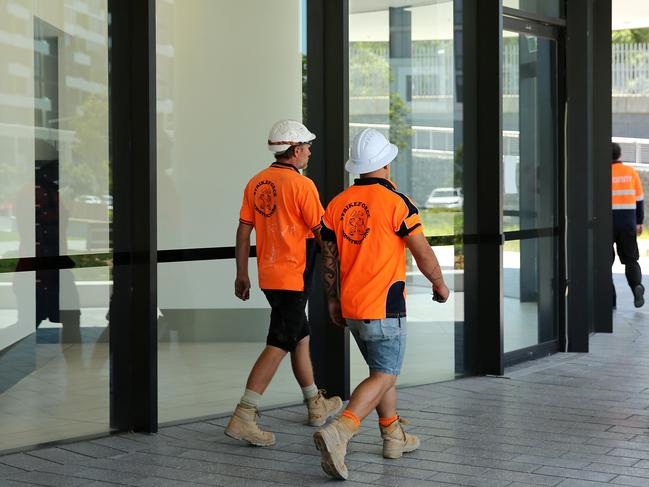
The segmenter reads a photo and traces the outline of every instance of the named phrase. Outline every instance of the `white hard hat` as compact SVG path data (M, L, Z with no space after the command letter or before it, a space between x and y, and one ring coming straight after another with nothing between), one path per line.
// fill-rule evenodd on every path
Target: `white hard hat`
M289 147L312 141L317 137L312 133L301 123L293 120L285 119L275 123L270 130L268 138L268 149L274 153L281 153L286 151Z
M359 133L354 137L350 146L350 158L345 165L345 169L350 173L361 174L372 172L385 166L393 160L394 160L398 153L398 149L396 145L390 143L384 135L375 129L371 128L366 128Z

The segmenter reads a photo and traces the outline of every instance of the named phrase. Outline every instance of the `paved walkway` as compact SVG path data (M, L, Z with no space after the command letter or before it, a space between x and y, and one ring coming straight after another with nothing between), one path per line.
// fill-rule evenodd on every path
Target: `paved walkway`
M376 486L422 487L463 485L482 487L520 487L534 485L570 487L616 485L649 486L649 343L649 305L639 312L632 307L630 294L620 281L615 335L595 335L591 341L592 354L560 354L508 370L505 378L473 378L400 390L400 413L412 421L411 430L421 436L422 448L399 460L384 460L380 455L380 443L374 418L365 422L362 432L351 442L348 463L351 473L345 487ZM336 483L323 475L311 439L312 429L305 425L302 405L265 412L260 421L276 432L278 444L268 449L244 447L223 435L224 418L162 429L158 435L127 434L0 457L0 483L1 487L48 486L178 486L201 485L240 486L312 486Z

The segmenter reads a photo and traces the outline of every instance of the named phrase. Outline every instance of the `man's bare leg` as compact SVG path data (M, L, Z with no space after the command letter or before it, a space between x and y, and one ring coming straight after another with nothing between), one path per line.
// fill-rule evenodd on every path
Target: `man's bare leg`
M298 342L296 349L291 354L291 362L294 375L302 390L303 395L308 411L308 424L312 426L322 426L332 416L339 412L343 404L341 399L337 396L329 398L325 398L320 392L314 381L313 369L310 354L310 340L308 336Z
M305 388L314 384L314 377L312 364L310 354L310 339L308 335L298 342L298 343L295 349L291 354L291 364L294 375L301 388Z
M256 418L259 401L276 372L279 365L288 352L273 346L267 345L261 353L252 368L246 384L246 389L225 430L225 434L233 438L244 441L257 446L269 446L275 443L274 433L260 429L256 422Z
M284 350L273 346L267 345L261 353L250 372L246 385L246 388L259 394L263 394L276 372L279 365L288 352Z
M397 407L397 395L396 386L393 386L385 392L379 403L376 407L377 415L378 413L379 418L390 418L397 415L396 405Z
M369 377L359 384L353 392L350 401L347 406L346 410L350 411L361 421L374 409L378 406L384 396L390 389L394 389L397 379L396 375L382 373L380 372L371 371ZM396 389L395 391L395 403L396 401Z

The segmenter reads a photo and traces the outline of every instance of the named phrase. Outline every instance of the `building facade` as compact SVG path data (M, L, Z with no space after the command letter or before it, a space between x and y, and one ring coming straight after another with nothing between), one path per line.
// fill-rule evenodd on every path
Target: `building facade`
M393 179L419 206L427 237L437 253L452 294L448 304L432 305L429 285L408 261L409 343L401 384L420 384L479 374L503 374L505 365L561 351L587 352L590 332L612 332L610 251L611 1L579 0L244 0L215 2L211 0L0 0L0 359L0 452L118 430L156 431L159 425L228 413L238 399L247 370L265 341L269 309L258 288L244 304L234 298L234 237L244 183L273 159L264 144L269 127L280 117L301 120L317 135L307 173L316 183L324 205L353 179L343 169L350 137L367 126L382 130L401 150L393 166ZM365 375L362 358L346 332L329 325L321 286L316 288L308 306L317 384L344 397ZM266 394L264 408L296 402L302 399L286 362Z

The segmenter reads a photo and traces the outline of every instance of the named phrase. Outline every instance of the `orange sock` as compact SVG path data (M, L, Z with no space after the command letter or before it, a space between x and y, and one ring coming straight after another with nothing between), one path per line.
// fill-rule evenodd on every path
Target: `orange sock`
M346 409L342 412L341 419L345 419L349 422L350 422L354 430L358 429L359 428L361 423L358 417L351 411L347 409Z
M393 423L399 419L399 415L394 415L394 416L387 418L379 418L379 425L385 427L386 427Z

